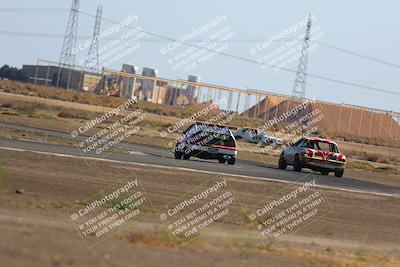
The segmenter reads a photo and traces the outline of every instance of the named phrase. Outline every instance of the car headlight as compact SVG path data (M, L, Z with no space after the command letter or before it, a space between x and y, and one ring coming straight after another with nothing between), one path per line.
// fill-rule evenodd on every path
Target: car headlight
M342 154L341 153L338 157L338 160L344 162L346 162L346 156Z

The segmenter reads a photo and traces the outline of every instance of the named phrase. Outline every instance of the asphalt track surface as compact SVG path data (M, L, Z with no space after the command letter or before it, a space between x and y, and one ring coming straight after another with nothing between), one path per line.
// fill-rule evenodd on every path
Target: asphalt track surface
M312 171L305 170L301 173L292 171L290 166L287 170L280 170L274 165L264 164L256 162L237 159L235 165L220 164L214 160L207 161L195 158L188 160L176 160L173 156L171 151L163 148L147 145L124 143L119 143L118 147L126 149L130 151L129 153L121 153L115 152L109 153L105 152L99 155L94 152L85 153L77 147L28 141L20 140L0 139L0 149L10 149L32 151L82 157L88 159L87 163L90 165L94 158L147 165L150 167L154 166L178 168L182 170L189 169L193 171L209 172L214 175L222 174L227 175L243 176L252 179L261 179L288 182L297 182L301 183L305 177L311 174L315 177L318 185L327 188L367 193L380 194L400 197L400 187L391 186L347 177L337 178L332 175L324 176ZM71 139L72 137L67 133L35 128L11 124L0 123L0 128L6 128L30 132L39 133L44 135L60 137Z

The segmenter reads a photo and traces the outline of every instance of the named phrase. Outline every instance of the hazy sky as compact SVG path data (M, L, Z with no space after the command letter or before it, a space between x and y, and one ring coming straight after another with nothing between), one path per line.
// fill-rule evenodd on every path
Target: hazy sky
M128 25L135 27L138 26L147 31L178 39L190 34L197 37L188 41L195 43L217 35L226 38L225 42L219 43L216 48L225 53L256 61L268 57L287 69L296 70L298 61L284 57L282 48L286 47L288 51L296 37L304 34L305 28L301 27L287 35L288 29L292 29L310 13L315 14L312 27L320 33L315 39L320 43L333 46L400 65L400 21L398 13L400 6L399 1L286 1L231 1L213 0L191 1L131 1L81 0L80 10L95 15L97 5L102 4L104 8L103 16L108 19L120 22L131 16L137 16L137 20ZM187 70L174 64L191 53L186 46L173 47L171 42L158 39L152 36L145 36L136 44L132 43L132 51L120 59L110 60L110 67L120 69L123 62L141 66L149 66L157 68L161 77L170 78L187 78L188 74L198 74L203 82L242 88L249 88L291 95L295 73L288 71L263 68L258 64L220 55L207 54L208 59ZM400 68L389 66L371 61L319 45L310 50L308 73L396 92L398 95L379 92L321 80L312 77L308 77L307 96L323 100L400 111ZM60 54L71 1L63 0L18 0L10 1L0 0L0 65L7 64L20 67L24 64L34 64L38 58L57 61ZM83 44L93 32L94 19L80 13L79 20L79 44ZM100 41L100 47L111 51L112 42L129 33L129 29L125 28ZM280 34L284 36L283 40L267 45L264 41ZM77 54L77 64L85 58L88 50L84 49ZM113 24L103 21L102 32L112 28ZM200 32L206 24L208 28L208 32ZM51 34L46 37L36 33ZM20 34L31 32L30 36ZM164 55L159 51L168 51Z

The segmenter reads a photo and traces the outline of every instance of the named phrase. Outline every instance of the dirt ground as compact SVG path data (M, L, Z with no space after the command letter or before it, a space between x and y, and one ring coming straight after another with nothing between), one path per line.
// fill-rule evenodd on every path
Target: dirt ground
M0 261L7 266L178 266L396 266L400 266L400 229L398 225L400 217L400 200L396 198L327 190L323 190L332 208L328 215L294 233L290 233L267 246L262 244L255 229L241 216L236 220L226 221L215 228L200 235L197 240L183 247L175 247L160 224L157 212L167 203L179 198L192 188L202 185L210 176L193 172L185 172L167 168L150 169L146 167L133 164L122 164L100 161L89 168L81 159L24 152L18 152L0 149L0 165L5 174L3 182L0 186L0 235L2 239L0 246ZM155 208L144 211L148 215L132 227L128 227L92 248L87 248L75 229L67 211L81 201L105 188L117 180L134 174L141 182ZM284 188L285 184L225 177L234 190L242 205L248 207L254 205L261 199Z
M0 235L2 239L0 246L0 261L7 266L167 266L382 266L400 266L400 198L320 189L310 189L324 194L329 205L324 208L324 215L301 229L285 234L276 240L263 242L253 224L249 221L248 212L273 195L287 190L288 185L283 183L251 180L243 178L224 176L239 203L234 208L234 216L197 236L193 242L176 246L160 222L160 212L195 188L202 187L206 181L220 179L192 171L184 171L167 167L151 168L134 164L105 161L95 161L89 166L79 158L49 155L0 149ZM143 211L144 217L138 218L133 225L126 227L106 240L89 249L70 219L69 210L83 203L89 197L108 187L116 181L133 176L138 178L152 204ZM69 118L62 118L57 115L61 109L77 109L89 112L107 112L110 108L25 96L0 93L0 104L14 103L23 105L27 102L37 106L40 111L24 110L16 111L3 106L0 115L1 122L66 132L71 125L82 120ZM135 136L135 143L164 146L165 142L153 126L158 123L175 123L179 118L148 114L148 125L142 134ZM74 142L67 139L24 131L0 128L0 138L27 140L70 145ZM354 169L346 169L346 176L363 180L399 186L400 176L388 173ZM238 142L241 159L260 160L261 156L254 158L254 150L249 144ZM276 163L276 157L264 154L261 162ZM367 147L372 151L382 151L387 148ZM398 167L388 163L381 166ZM353 149L352 144L347 144L349 149ZM177 136L169 136L172 141ZM400 153L396 148L393 153Z

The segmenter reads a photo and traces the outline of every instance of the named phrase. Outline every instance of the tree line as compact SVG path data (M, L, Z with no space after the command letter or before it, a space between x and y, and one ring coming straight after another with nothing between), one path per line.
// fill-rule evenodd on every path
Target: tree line
M3 65L0 69L0 78L3 79L7 79L17 81L25 82L29 81L29 79L27 75L23 72L23 70L16 67L11 67L8 65Z

